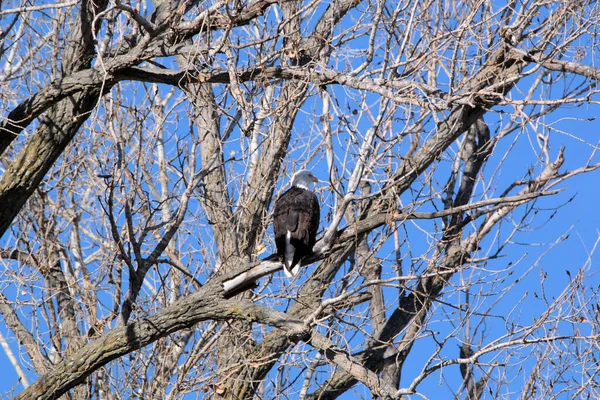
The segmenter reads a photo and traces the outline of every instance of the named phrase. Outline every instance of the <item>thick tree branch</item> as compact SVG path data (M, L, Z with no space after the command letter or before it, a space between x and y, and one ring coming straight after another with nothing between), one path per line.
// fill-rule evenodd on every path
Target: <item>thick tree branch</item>
M506 207L507 203L513 208L543 196L549 196L557 194L563 190L552 190L532 193L528 193L507 197L484 200L435 212L418 212L407 210L395 213L387 212L374 215L365 220L361 220L350 226L338 230L336 245L331 249L327 249L323 242L323 238L319 239L315 246L314 254L306 259L303 265L308 265L324 259L330 254L338 250L350 241L355 241L358 235L363 235L386 224L417 219L436 219L458 214L488 206L493 206L475 213L471 219L495 212ZM232 278L223 281L223 288L227 297L241 288L249 288L251 283L269 274L282 270L283 264L272 255L260 262L247 264L244 268L236 270Z
M551 71L571 73L582 76L591 80L600 81L600 69L592 66L574 62L572 61L567 61L557 60L547 57L542 54L530 54L521 50L515 49L514 51L522 54L523 59L536 63Z

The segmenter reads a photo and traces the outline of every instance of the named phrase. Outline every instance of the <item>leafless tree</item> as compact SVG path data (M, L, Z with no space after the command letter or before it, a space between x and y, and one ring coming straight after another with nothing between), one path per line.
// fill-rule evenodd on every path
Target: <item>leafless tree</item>
M585 265L570 265L559 292L549 287L543 266L546 254L568 237L558 233L537 259L516 256L515 242L531 243L553 216L564 211L573 195L565 181L596 170L597 137L575 132L598 112L600 6L595 1L333 1L259 0L225 2L104 0L42 4L12 0L0 3L0 208L0 316L0 342L20 381L9 394L22 398L180 398L191 394L201 398L280 398L331 399L348 393L365 398L435 397L439 393L462 398L599 398L599 288L589 276L595 244ZM274 253L270 213L272 201L285 189L293 172L308 167L322 180L316 187L323 214L318 243L298 278L287 280ZM574 113L571 125L560 124L564 110L582 105L592 114ZM524 280L537 284L527 294L519 290Z

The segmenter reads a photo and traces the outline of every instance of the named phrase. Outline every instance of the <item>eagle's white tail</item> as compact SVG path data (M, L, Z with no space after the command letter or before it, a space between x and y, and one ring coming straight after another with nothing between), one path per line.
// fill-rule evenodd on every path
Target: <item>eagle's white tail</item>
M286 234L286 244L284 258L284 273L290 278L294 277L298 271L299 265L294 266L294 268L291 268L293 261L295 250L294 246L291 243L291 232L288 230Z

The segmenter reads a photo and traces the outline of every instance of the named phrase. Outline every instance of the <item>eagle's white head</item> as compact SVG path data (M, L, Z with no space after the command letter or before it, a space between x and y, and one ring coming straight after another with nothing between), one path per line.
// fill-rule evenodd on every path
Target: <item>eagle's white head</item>
M311 184L319 181L310 171L306 170L300 170L294 174L292 181L292 185L306 190L310 190Z

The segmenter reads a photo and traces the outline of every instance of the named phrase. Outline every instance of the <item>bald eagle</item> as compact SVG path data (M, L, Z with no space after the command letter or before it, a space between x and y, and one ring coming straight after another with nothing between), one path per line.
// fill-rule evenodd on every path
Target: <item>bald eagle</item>
M299 269L301 260L306 256L312 254L320 219L320 207L316 196L309 186L318 181L308 170L300 170L293 176L292 187L282 194L276 201L274 207L274 231L278 257L283 258L284 271L289 278L296 275Z

